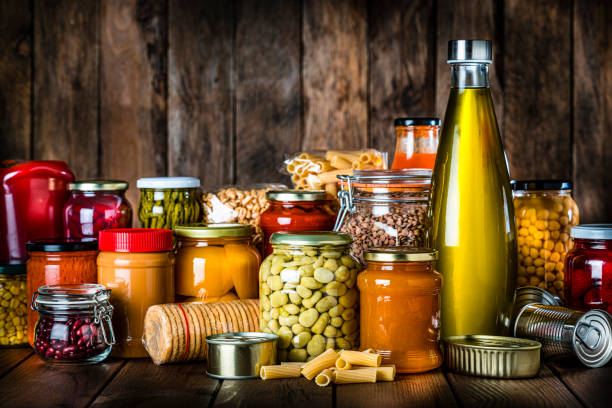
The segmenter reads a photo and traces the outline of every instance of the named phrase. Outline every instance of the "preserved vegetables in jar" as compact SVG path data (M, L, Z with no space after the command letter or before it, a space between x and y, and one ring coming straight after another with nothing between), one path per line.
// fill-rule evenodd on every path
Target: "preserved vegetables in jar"
M578 208L571 196L572 184L568 181L540 180L529 180L525 181L512 181L511 185L513 190L518 249L518 272L517 283L519 287L526 286L535 286L545 290L554 295L564 299L564 264L567 252L574 246L570 235L570 228L579 222Z
M27 344L27 329L28 299L26 287L26 265L20 261L15 261L4 264L0 264L0 347L15 347Z
M359 294L356 283L360 265L358 261L349 255L350 237L343 233L319 231L311 232L279 232L272 235L271 240L273 251L262 263L259 276L260 308L260 331L279 335L278 354L280 361L305 361L322 353L327 349L351 349L359 346Z
M574 247L567 255L565 263L565 301L567 306L580 310L600 309L612 314L612 224L583 224L571 228L570 234L574 241Z
M71 238L98 237L98 231L109 228L132 228L132 209L124 194L128 187L128 183L123 181L105 180L89 180L69 183L70 196L63 209L64 219L64 233L66 237Z
M174 227L174 234L176 238L176 251L175 284L177 299L181 301L208 301L257 298L258 292L258 273L261 257L251 242L252 228L249 224L192 224Z
M366 251L365 258L368 263L366 270L358 275L358 286L361 296L360 306L361 316L360 324L361 340L360 348L371 349L381 355L383 364L395 364L398 373L414 373L428 371L439 367L442 362L442 355L439 344L440 336L440 299L441 277L433 268L437 252L429 249L401 248L377 248Z
M428 169L432 170L434 167L439 136L440 119L436 118L400 118L395 119L396 143L395 154L392 169L408 169L413 168Z
M154 178L142 178L137 181L137 186L140 190L140 199L138 205L138 216L142 228L163 229L171 229L175 226L199 222L202 216L200 186L200 180L192 177L156 177Z

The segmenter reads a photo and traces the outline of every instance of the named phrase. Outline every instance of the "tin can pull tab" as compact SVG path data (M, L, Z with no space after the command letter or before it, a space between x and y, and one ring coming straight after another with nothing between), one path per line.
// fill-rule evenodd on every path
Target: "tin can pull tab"
M576 336L581 343L587 348L591 350L594 350L598 348L601 338L602 337L600 331L595 327L586 323L579 323L576 329Z

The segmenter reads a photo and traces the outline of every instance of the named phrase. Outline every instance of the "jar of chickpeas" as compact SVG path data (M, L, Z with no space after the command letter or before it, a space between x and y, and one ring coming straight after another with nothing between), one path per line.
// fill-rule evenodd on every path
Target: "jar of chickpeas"
M259 282L260 296L260 331L279 335L278 352L279 361L307 361L319 355L327 349L350 349L357 348L359 344L359 294L356 284L357 275L361 268L360 263L349 254L351 239L347 234L336 232L317 231L313 232L282 232L274 233L270 240L274 252L263 261L260 270Z
M564 296L564 261L569 250L573 248L573 242L570 233L571 227L579 223L579 213L578 208L571 196L572 184L568 181L541 180L511 181L514 198L515 215L518 234L518 286L536 286L547 291L563 300Z
M25 264L18 261L14 261L0 265L0 347L15 347L27 345L27 318L28 310L27 305L26 276L26 268Z

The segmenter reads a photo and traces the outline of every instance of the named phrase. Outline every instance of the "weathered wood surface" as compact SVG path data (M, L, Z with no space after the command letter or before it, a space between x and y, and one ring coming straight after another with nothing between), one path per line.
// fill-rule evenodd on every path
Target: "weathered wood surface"
M590 369L585 369L583 365L576 360L569 358L563 358L556 361L552 361L547 364L552 370L580 401L584 406L597 407L609 407L612 400L612 388L609 381L612 377L612 364L602 368Z

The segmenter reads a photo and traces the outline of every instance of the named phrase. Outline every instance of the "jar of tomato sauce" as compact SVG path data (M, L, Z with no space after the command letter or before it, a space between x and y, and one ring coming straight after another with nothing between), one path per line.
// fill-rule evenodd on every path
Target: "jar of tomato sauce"
M396 146L392 169L413 169L413 168L433 170L438 146L439 136L440 119L436 118L399 118L395 119L396 141Z
M565 300L568 307L580 310L600 309L612 313L612 224L585 224L572 227L570 234L574 241L574 248L568 253L565 263Z
M434 270L434 263L437 257L436 250L417 248L395 247L393 248L376 248L366 251L365 256L368 266L366 270L358 275L358 287L361 294L360 302L361 318L361 348L365 349L372 348L383 357L382 364L395 364L398 373L415 373L428 371L439 367L443 361L439 345L440 331L440 301L441 275Z
M27 263L27 282L28 300L41 286L50 285L97 283L96 260L98 253L98 241L92 238L85 238L81 239L54 239L31 241L26 244L29 257ZM34 343L34 330L38 316L36 312L29 307L28 312L28 341L32 347Z
M336 215L330 208L325 191L285 190L271 190L265 194L270 205L267 210L260 215L260 224L264 233L264 257L272 253L272 248L269 241L272 233L283 231L331 231L334 226Z

